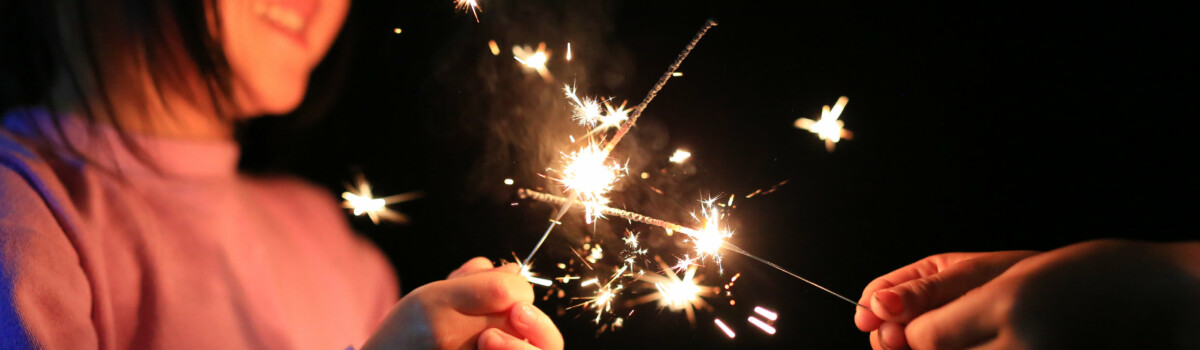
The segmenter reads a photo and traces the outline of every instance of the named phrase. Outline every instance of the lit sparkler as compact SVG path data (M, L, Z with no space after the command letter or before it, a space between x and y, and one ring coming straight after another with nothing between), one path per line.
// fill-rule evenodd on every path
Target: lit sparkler
M455 0L455 9L460 11L467 12L467 11L471 12L478 23L479 19L477 12L480 11L479 6L477 0Z
M718 24L715 20L709 19L685 47L656 83L648 92L641 103L633 110L628 121L622 124L620 128L606 145L600 155L601 163L615 147L624 135L628 133L630 129L647 106L671 77L708 30ZM540 43L537 51L528 55L526 59L521 59L529 50L528 48L514 47L514 57L521 63L538 70L545 80L550 81L549 73L545 69L545 63L548 59L548 54L544 53L545 43ZM528 262L545 241L549 234L558 223L561 218L572 205L565 203L551 221L550 225L541 237L528 256L524 261ZM603 166L598 167L592 166L590 168L603 168ZM538 53L542 53L539 58Z
M381 220L402 223L408 223L408 217L387 207L387 205L406 201L420 197L420 193L412 192L380 198L373 197L371 189L364 176L359 175L354 186L346 185L347 191L342 194L343 206L351 210L356 217L366 213L373 223L378 224Z
M843 128L844 124L842 120L838 120L848 101L847 97L843 96L838 99L833 107L827 105L823 106L820 120L814 121L807 118L800 118L795 121L794 126L798 128L807 130L818 135L819 139L824 140L827 151L832 152L837 142L843 139L852 139L852 132Z
M602 215L618 217L629 220L660 227L670 231L683 233L695 239L700 231L667 221L632 212L600 205L596 205L592 209L597 211ZM776 264L748 252L726 241L722 241L721 248L731 251L755 260L828 293L856 306L870 310L870 308L786 269ZM517 192L520 197L561 206L561 208L570 208L574 200L526 189L521 189Z
M657 292L643 296L634 301L635 305L652 301L658 301L659 306L674 311L684 311L690 323L695 323L695 308L711 309L711 307L704 299L718 296L720 288L700 285L698 283L704 280L704 275L696 276L697 268L693 266L685 271L681 277L674 271L668 267L657 255L655 259L663 270L663 274L645 274L638 279L654 285Z

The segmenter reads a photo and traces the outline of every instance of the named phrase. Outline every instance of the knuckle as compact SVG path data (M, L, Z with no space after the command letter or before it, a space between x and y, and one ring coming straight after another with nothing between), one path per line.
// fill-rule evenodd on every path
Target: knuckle
M512 293L505 279L501 276L493 275L488 275L485 281L485 294L489 299L500 301L512 299Z

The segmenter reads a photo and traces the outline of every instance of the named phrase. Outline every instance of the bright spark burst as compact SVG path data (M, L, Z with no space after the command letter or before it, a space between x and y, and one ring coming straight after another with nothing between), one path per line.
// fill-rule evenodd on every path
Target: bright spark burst
M823 106L820 120L814 121L807 118L800 118L795 121L794 126L798 128L807 130L818 135L819 139L824 140L827 150L832 152L837 142L843 139L852 139L852 132L843 128L844 124L839 118L845 107L848 102L848 97L843 96L838 99L833 107L827 105Z
M553 79L548 70L545 64L549 61L550 55L546 50L546 46L544 42L540 42L536 50L531 49L527 46L515 46L512 48L515 59L526 67L534 70L548 82Z
M593 98L586 97L580 98L575 87L568 85L564 85L564 92L573 106L572 113L572 118L581 125L584 125L594 129L601 121L604 114L600 104L603 102Z
M381 221L388 221L400 223L407 223L409 219L405 215L387 208L388 204L403 202L420 197L419 193L413 192L381 198L374 198L370 187L363 176L360 175L356 180L356 184L353 186L346 184L347 191L342 193L342 198L344 199L343 206L348 209L352 209L352 213L357 217L366 213L373 223L377 224Z
M688 151L681 149L677 149L669 159L670 162L678 164L681 164L685 161L691 157L692 153Z
M626 170L624 167L607 159L607 155L596 143L590 143L578 151L568 155L564 154L566 164L562 172L563 177L557 180L569 190L576 194L589 210L590 216L599 218L600 210L592 210L589 205L604 205L608 203L607 193L612 190L617 180L623 176Z
M477 12L481 12L477 0L455 0L455 9L459 11L467 12L467 11L471 12L478 23L479 19Z
M696 266L688 268L681 278L677 273L667 270L665 263L658 259L659 264L665 269L664 274L646 274L638 278L654 285L658 292L639 298L640 303L657 300L660 307L669 309L673 311L684 311L689 321L694 324L695 320L695 308L711 309L702 297L713 297L717 295L717 288L696 284L703 280L703 276L696 277Z
M721 225L721 221L723 214L715 203L720 197L714 197L707 200L701 201L702 205L701 211L703 216L703 228L698 230L690 230L685 232L690 238L694 244L695 250L699 257L711 257L719 266L721 262L721 249L725 244L726 240L732 236L732 232Z

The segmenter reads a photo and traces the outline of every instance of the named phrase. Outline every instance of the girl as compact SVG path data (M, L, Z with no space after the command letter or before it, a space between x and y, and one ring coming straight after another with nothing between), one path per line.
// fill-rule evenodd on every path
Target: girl
M0 12L5 14L0 66L0 108L24 107L6 112L0 142L0 348L311 348L316 349L373 348L562 348L562 338L547 316L531 305L533 291L512 265L495 268L484 258L470 260L446 279L420 287L397 302L397 285L389 265L377 249L351 233L338 206L324 190L295 179L237 174L238 147L232 139L236 122L248 117L291 112L302 101L311 71L335 40L349 7L348 0L51 0L3 2Z

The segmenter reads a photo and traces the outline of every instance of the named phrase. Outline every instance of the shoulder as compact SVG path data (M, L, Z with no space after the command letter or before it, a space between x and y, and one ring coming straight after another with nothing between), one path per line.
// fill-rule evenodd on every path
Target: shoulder
M54 199L62 191L49 164L41 160L34 150L10 135L0 131L0 267L3 277L0 281L1 303L14 307L0 317L6 325L19 328L4 331L25 333L28 340L48 348L61 347L84 347L95 342L95 335L90 322L90 287L77 251L67 235L63 225L67 221L56 208L67 202Z

